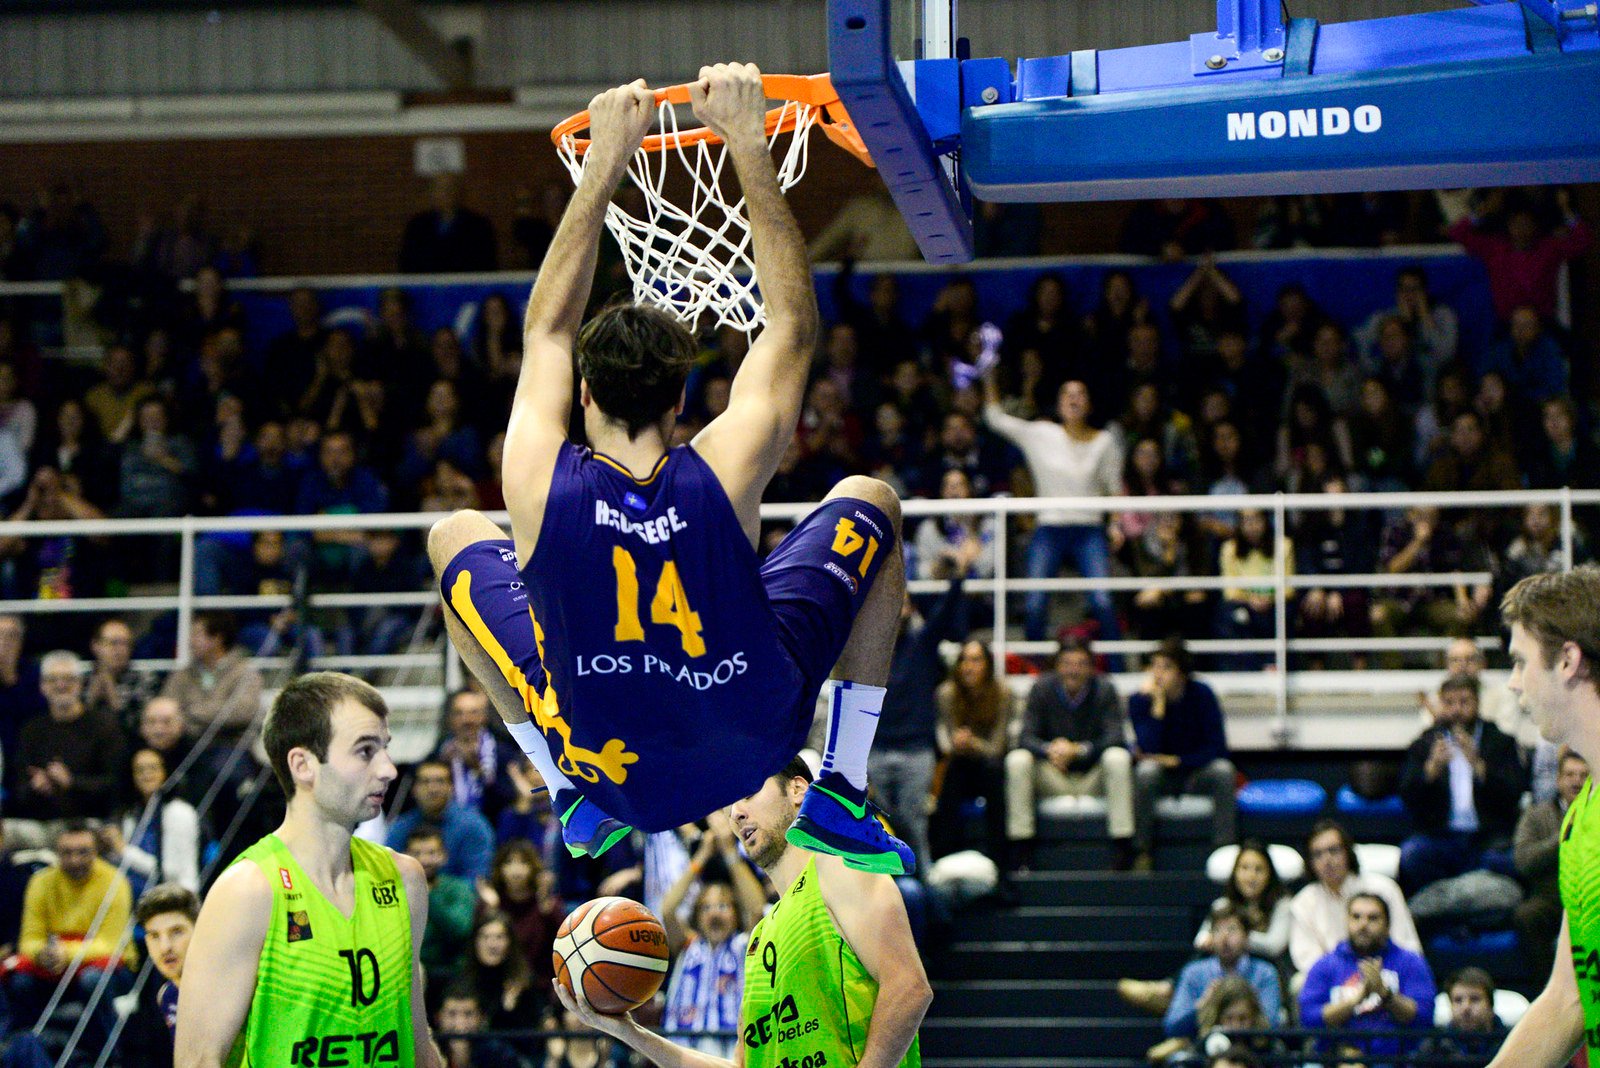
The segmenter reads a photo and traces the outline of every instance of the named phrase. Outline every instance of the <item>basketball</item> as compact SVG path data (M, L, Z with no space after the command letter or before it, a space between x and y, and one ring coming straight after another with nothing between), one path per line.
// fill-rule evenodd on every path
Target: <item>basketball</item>
M624 897L604 897L585 902L568 915L559 928L553 951L553 965L557 980L570 991L580 982L585 999L598 1012L615 1016L643 1005L660 989L667 971L669 954L665 930L659 920L644 905Z

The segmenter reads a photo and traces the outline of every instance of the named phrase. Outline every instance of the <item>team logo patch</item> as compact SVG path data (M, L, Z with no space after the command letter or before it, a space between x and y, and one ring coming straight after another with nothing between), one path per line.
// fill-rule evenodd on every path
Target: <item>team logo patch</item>
M627 491L624 495L623 501L624 505L632 511L641 514L648 510L648 505L644 498L636 492L632 491Z
M313 932L309 920L308 911L295 911L287 914L287 941L291 943L313 939Z
M291 874L287 869L281 868L279 870L281 882L285 890L292 890L293 886Z
M395 883L391 880L380 884L374 885L371 889L373 900L379 907L390 908L399 904L399 896Z

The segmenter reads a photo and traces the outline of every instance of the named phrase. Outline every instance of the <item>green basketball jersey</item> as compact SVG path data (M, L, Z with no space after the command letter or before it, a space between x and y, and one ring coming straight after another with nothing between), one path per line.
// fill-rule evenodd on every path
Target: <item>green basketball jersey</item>
M255 993L246 1022L227 1061L229 1068L335 1065L358 1068L375 1065L412 1065L414 1058L410 999L413 963L409 909L398 869L389 850L358 838L351 840L351 853L355 876L355 913L348 920L312 883L280 838L269 834L245 851L234 863L255 863L274 888L272 918L262 950Z
M856 1065L862 1056L879 987L836 928L820 893L814 857L774 908L755 927L748 944L741 1018L746 1068L819 1068ZM915 1040L900 1063L901 1068L920 1068L919 1040Z

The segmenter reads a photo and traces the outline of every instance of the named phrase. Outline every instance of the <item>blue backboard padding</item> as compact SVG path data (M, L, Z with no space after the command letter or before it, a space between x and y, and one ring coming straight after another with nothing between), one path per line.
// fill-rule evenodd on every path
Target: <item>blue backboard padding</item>
M1510 2L1478 7L1354 22L1322 24L1312 74L1326 74L1434 64L1444 61L1459 62L1526 54L1526 30L1521 4Z
M1192 68L1192 49L1189 41L1099 51L1098 58L1099 93L1109 94L1155 88L1184 86L1200 89L1241 81L1278 80L1281 76L1281 67L1258 67L1246 70L1228 70L1196 76Z
M1434 247L1403 256L1382 252L1332 250L1314 254L1225 254L1218 259L1222 268L1243 293L1250 331L1257 332L1273 307L1278 291L1289 282L1302 284L1332 318L1349 326L1361 325L1372 313L1393 307L1396 273L1406 265L1422 265L1435 299L1456 309L1460 322L1460 354L1471 363L1491 341L1496 323L1482 263L1461 252ZM1087 313L1097 300L1103 279L1112 269L1130 272L1170 345L1177 335L1167 316L1168 301L1195 269L1192 263L1169 264L1126 257L1093 257L1017 265L1015 260L992 266L980 261L961 269L958 276L975 284L981 318L1003 324L1024 306L1033 282L1046 273L1056 274L1066 282L1070 306L1079 314ZM923 270L896 272L903 320L917 324L927 317L940 290L955 276L952 272ZM817 271L818 306L826 323L839 318L831 269ZM870 264L851 280L851 293L856 301L866 304L873 275ZM1169 364L1179 358L1175 348L1166 353Z
M935 144L957 138L960 132L959 118L962 105L961 84L961 61L953 57L920 61L914 64L915 91L915 106L923 121L928 138Z
M1207 90L1161 90L1022 102L966 111L962 126L963 168L976 197L996 201L1051 201L1140 197L1272 194L1600 180L1600 125L1594 114L1600 99L1600 52L1530 56L1384 71L1212 86ZM1377 127L1331 135L1322 133L1324 109L1341 108L1347 119L1360 107L1378 108ZM1257 136L1230 138L1230 117L1248 116ZM1302 135L1265 136L1288 116Z
M1016 94L1019 99L1070 95L1072 88L1073 56L1052 56L1038 59L1020 59L1017 65ZM969 106L977 105L969 100Z
M881 176L925 258L932 263L961 263L973 258L973 239L970 221L938 158L917 109L905 87L892 52L889 0L828 0L829 69L832 82L868 150Z

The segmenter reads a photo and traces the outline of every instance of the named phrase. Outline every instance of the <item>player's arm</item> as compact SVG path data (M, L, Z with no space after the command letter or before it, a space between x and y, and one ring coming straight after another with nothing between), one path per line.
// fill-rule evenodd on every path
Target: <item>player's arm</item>
M689 90L694 111L727 145L727 153L739 179L750 224L755 264L767 322L733 379L727 410L700 433L693 444L716 474L752 540L759 528L758 505L794 433L816 342L818 313L808 257L802 233L779 187L764 127L765 97L758 68L751 64L721 64L703 69Z
M534 541L556 454L565 438L573 395L572 349L591 291L600 234L607 207L655 114L654 94L639 80L596 96L590 103L591 143L580 181L552 239L529 298L524 325L524 357L503 448L502 475L507 504L519 538L519 551L531 551L534 542L520 543L531 534Z
M557 998L566 1009L576 1014L584 1025L616 1039L662 1068L743 1068L743 1045L736 1046L735 1060L722 1059L680 1046L636 1023L631 1014L607 1015L596 1013L586 1001L576 997L558 980L553 985Z
M1558 943L1555 964L1546 986L1505 1040L1489 1068L1558 1068L1568 1062L1577 1048L1584 1031L1584 1015L1574 968L1568 918L1564 916Z
M859 1064L860 1068L891 1068L902 1060L916 1036L933 995L911 931L901 892L892 878L848 869L840 862L818 862L819 887L828 908L845 939L879 987L866 1042Z
M175 1068L220 1068L229 1055L249 1013L256 987L260 959L273 911L273 891L266 877L255 864L236 864L219 878L205 898L184 964L184 989L203 993L203 997L180 998L175 1039Z
M428 888L425 875L419 863L412 856L391 852L405 888L411 926L413 972L410 997L413 1032L414 1064L420 1068L444 1068L445 1062L432 1036L425 1005L425 974L421 966L420 955L428 917Z

